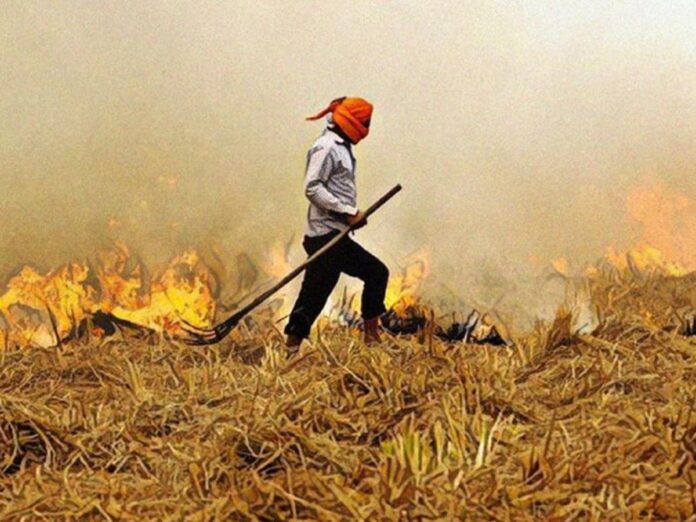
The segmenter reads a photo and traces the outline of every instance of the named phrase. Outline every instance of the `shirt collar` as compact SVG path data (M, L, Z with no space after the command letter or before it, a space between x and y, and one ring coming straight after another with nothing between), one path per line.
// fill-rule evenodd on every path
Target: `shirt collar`
M329 134L330 136L336 143L347 146L350 149L351 144L333 129L333 126L327 126L327 127L324 132Z
M356 160L352 150L352 144L349 140L345 139L339 134L333 130L333 124L331 124L324 130L324 134L328 134L334 141L336 143L345 147L349 154L354 164L355 164Z

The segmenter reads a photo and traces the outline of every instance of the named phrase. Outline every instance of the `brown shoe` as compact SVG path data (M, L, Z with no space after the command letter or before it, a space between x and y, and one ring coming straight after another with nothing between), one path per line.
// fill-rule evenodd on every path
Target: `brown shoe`
M294 355L298 352L303 339L301 337L293 335L288 335L286 339L286 344L285 342L287 354L289 357Z
M382 340L380 334L379 316L374 318L364 320L364 338L365 344L370 345L380 343Z

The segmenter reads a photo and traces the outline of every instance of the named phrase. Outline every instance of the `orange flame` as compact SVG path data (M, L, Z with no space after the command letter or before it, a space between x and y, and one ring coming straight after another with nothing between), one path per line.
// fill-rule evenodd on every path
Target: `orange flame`
M627 199L627 206L629 219L641 228L641 234L642 242L661 252L663 258L669 262L679 265L689 271L696 269L696 209L689 198L684 194L673 189L663 182L659 182L649 186L643 186L630 193Z
M612 247L607 247L605 258L611 265L621 271L632 270L640 272L654 272L671 276L678 277L682 276L690 272L679 264L668 260L665 256L663 252L654 247L647 244L643 244L626 252L619 253Z
M629 223L640 230L640 239L637 246L625 252L619 252L613 247L608 247L605 258L611 265L622 271L629 270L644 272L656 272L672 276L681 276L696 269L696 209L688 197L661 182L657 182L650 185L645 185L633 190L628 196L626 202Z
M430 253L425 249L421 249L409 257L401 273L390 277L385 298L385 305L388 309L392 309L398 313L405 311L408 307L416 305L418 293L430 272Z
M178 333L182 320L199 327L209 327L215 314L215 305L210 286L210 273L195 251L188 251L174 258L166 269L147 283L143 280L141 264L133 261L126 245L119 244L113 250L101 253L98 260L97 277L99 284L98 291L87 283L89 268L83 264L71 263L43 275L30 266L25 266L8 282L6 292L0 296L0 314L4 324L0 340L3 346L9 344L21 346L54 346L74 332L86 317L98 311L109 313L116 317L159 332Z
M271 248L266 254L265 259L262 266L265 272L274 278L279 279L288 274L293 268L288 258L288 246L282 242L276 241Z
M22 346L36 345L46 347L56 345L59 340L68 336L78 325L83 318L94 309L94 290L84 284L88 274L88 267L73 262L43 275L30 266L23 267L20 272L9 280L6 291L0 298L0 312L5 320L8 330L5 341Z
M563 256L553 259L551 262L551 267L559 274L565 276L570 276L570 265L568 259Z
M210 326L215 310L215 305L210 286L210 272L200 260L198 254L192 250L175 257L163 273L154 277L150 283L149 292L144 290L141 265L137 264L128 272L127 267L129 253L126 245L118 245L117 250L101 255L101 265L98 274L102 290L101 308L118 318L146 327L158 332L165 331L176 333L182 320L195 326L203 328Z

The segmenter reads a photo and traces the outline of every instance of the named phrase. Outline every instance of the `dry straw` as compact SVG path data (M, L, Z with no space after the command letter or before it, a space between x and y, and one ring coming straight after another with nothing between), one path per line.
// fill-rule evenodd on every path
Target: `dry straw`
M218 346L195 349L159 339L117 335L97 341L76 340L54 349L3 350L0 371L0 520L29 520L58 518L156 520L398 520L402 519L523 520L566 520L685 519L696 514L693 486L696 449L696 416L693 412L696 344L682 333L695 299L693 277L674 278L623 274L608 269L588 281L599 325L592 334L578 334L573 328L573 310L559 310L556 320L515 337L509 348L446 342L434 337L388 338L380 347L365 347L349 329L331 323L290 362L283 357L280 336L262 312Z

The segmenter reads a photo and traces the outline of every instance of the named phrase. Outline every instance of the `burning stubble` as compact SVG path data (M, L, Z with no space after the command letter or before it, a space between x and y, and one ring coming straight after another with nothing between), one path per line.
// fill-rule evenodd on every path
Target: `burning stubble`
M692 23L696 10L690 3L632 2L611 6L572 1L553 8L542 2L469 4L459 2L309 3L259 2L162 4L117 2L54 4L18 2L3 6L0 147L3 195L0 270L4 275L28 262L45 271L69 260L94 259L97 251L122 239L153 268L193 246L216 250L230 274L238 273L241 252L261 260L274 244L294 238L295 260L306 206L301 189L305 151L321 127L302 119L339 94L357 94L372 100L376 107L369 138L356 149L363 205L397 181L406 187L398 202L373 219L359 239L396 267L421 248L428 251L433 296L455 295L492 307L524 301L534 314L546 307L529 305L528 294L555 303L559 289L539 286L537 276L552 260L564 257L574 268L603 255L609 245L618 253L645 243L661 251L666 260L693 268L687 245L693 245L696 148L696 53ZM658 205L653 215L636 208L636 200L668 200L677 206L678 219Z

